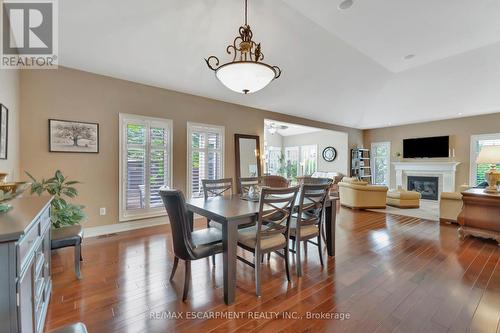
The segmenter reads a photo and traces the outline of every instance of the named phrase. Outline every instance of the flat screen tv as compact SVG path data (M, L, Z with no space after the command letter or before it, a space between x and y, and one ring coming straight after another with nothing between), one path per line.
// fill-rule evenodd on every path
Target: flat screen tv
M449 136L441 136L437 137L429 137L421 138L403 139L403 158L428 158L445 157L449 157Z

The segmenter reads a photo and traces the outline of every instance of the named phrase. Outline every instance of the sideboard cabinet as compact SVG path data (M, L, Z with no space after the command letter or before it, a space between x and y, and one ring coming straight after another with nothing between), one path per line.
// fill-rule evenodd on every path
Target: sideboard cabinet
M51 279L51 248L50 197L32 197L28 196L15 199L9 202L14 206L9 212L0 215L0 333L41 333L44 329L44 323L50 298L52 284Z

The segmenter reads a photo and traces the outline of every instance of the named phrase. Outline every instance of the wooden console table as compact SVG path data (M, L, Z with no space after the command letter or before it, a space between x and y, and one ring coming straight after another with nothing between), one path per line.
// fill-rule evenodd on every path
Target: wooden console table
M486 193L481 189L470 189L465 191L461 192L463 197L463 207L461 212L458 217L458 222L460 226L458 230L460 239L470 235L478 237L495 239L500 244L500 193Z

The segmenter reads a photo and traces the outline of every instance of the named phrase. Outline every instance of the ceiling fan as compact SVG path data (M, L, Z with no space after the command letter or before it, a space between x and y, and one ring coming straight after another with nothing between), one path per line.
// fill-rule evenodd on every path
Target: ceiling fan
M285 130L289 128L289 126L283 125L278 125L275 123L271 123L267 125L267 128L270 134L273 135L279 130Z

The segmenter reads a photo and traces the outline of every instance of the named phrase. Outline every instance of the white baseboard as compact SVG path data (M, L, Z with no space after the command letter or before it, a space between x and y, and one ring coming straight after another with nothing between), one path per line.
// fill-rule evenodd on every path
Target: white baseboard
M168 217L162 217L160 218L156 218L137 220L136 221L122 222L102 226L90 227L84 227L84 238L94 237L122 232L160 225L168 224Z

